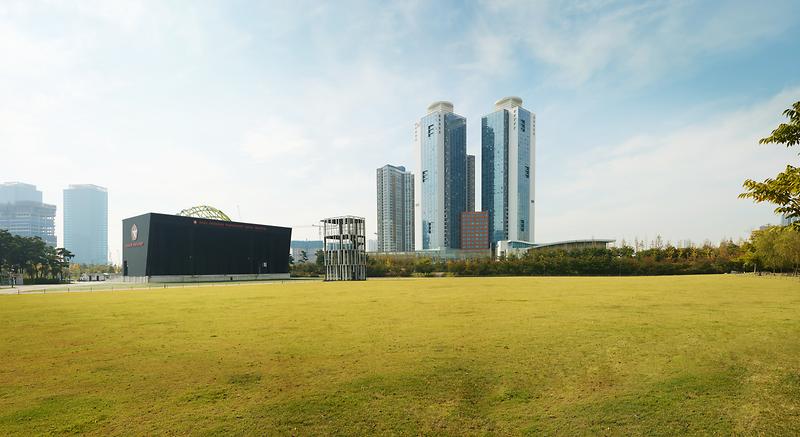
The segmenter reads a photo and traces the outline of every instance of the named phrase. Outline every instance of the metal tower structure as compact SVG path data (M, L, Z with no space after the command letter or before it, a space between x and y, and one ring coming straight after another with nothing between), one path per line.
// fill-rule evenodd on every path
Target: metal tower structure
M322 219L322 224L325 276L325 281L350 281L366 279L366 252L365 221L364 217L346 216Z

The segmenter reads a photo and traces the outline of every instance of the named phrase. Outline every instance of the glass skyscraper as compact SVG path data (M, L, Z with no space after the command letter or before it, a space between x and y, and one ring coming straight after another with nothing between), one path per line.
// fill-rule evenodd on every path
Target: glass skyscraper
M385 165L377 170L377 219L378 229L377 252L414 252L414 176L402 166Z
M506 97L496 102L495 111L482 118L481 202L482 210L489 212L489 236L492 243L503 240L516 240L534 242L534 220L535 194L534 185L535 151L535 115L522 107L522 100L517 97Z
M0 183L0 229L8 230L12 234L27 237L39 237L48 245L55 247L57 243L55 232L55 222L56 206L42 203L42 192L37 190L34 185L17 182Z
M424 250L437 249L459 248L461 243L461 214L467 207L466 118L453 113L453 103L440 101L432 103L428 108L428 113L416 125L415 134L419 163L415 186L419 205L417 209L417 246Z
M105 188L94 185L70 185L64 192L64 247L75 255L71 262L85 264L108 264L108 196Z

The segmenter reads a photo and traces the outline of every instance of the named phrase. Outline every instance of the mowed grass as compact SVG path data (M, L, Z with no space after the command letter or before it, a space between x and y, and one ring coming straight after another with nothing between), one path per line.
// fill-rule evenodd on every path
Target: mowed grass
M297 282L143 291L0 296L0 434L85 433L100 435L207 434L329 435L333 434L576 435L792 435L800 431L800 281L788 279L733 276L629 278L473 278L374 280L358 283Z

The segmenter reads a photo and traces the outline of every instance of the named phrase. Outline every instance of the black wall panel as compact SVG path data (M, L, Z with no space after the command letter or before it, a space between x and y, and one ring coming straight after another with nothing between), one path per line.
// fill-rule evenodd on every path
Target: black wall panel
M288 256L291 237L291 228L204 219L151 213L125 220L123 224L123 232L129 234L134 221L139 229L147 228L145 246L132 247L124 238L123 257L128 263L128 274L132 276L242 274L275 273L288 273ZM139 266L142 253L146 253L145 266Z

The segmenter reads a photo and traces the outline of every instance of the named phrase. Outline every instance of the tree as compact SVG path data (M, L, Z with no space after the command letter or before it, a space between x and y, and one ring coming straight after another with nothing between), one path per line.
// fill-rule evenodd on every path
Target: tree
M784 215L789 218L800 218L800 167L795 167L787 164L786 169L774 178L769 178L760 183L750 179L746 180L743 185L746 191L740 194L739 198L749 198L757 202L767 202L778 205L774 212ZM762 144L785 144L787 148L800 144L800 101L782 113L789 119L789 123L781 123L772 133L769 137L763 138L758 142ZM800 221L795 221L792 225L796 230L800 230Z
M315 252L316 258L315 263L320 269L324 268L325 256L325 254L323 250L317 250L316 254Z
M59 268L60 278L63 280L64 271L69 272L70 270L70 263L71 259L75 256L72 252L65 248L56 248L56 254L60 262Z

